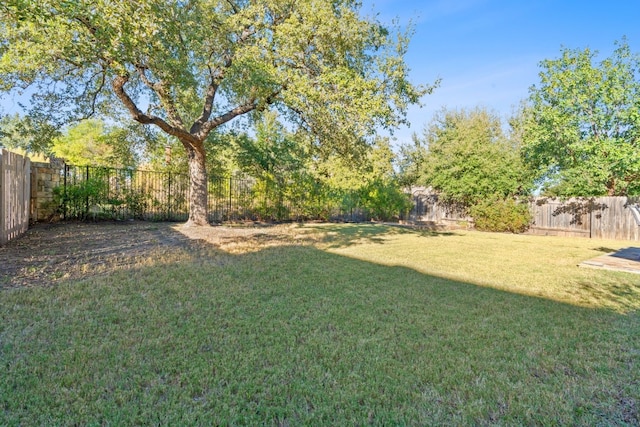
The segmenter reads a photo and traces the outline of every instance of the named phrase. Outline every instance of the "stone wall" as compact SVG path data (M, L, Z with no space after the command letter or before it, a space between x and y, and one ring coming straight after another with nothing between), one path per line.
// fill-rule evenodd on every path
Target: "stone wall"
M48 222L54 220L59 219L59 212L56 212L56 208L53 202L53 189L62 184L64 166L61 161L52 160L51 163L47 163L33 162L31 168L31 207L30 218L32 223L44 221Z

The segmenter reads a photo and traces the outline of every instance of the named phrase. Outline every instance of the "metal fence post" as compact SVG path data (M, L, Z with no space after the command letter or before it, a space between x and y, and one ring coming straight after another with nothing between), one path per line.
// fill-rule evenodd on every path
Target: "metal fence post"
M86 194L85 205L85 217L88 215L89 211L89 195L88 190ZM87 164L86 168L85 185L85 189L87 188L89 179L89 167Z
M66 219L67 215L67 183L68 165L65 163L63 167L63 171L64 175L63 180L63 198L62 202L63 208L63 218Z
M171 183L172 185L171 178L171 173L169 170L168 175L168 198L167 196L168 204L168 219L170 220L174 219L172 217L171 196Z

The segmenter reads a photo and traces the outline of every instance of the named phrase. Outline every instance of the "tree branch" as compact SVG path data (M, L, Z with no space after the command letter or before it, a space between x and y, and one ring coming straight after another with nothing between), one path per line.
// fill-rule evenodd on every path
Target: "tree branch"
M225 75L225 71L229 69L233 63L233 52L229 52L223 56L224 60L224 64L214 70L209 67L210 83L208 85L202 112L193 124L190 130L191 134L198 134L203 130L203 126L207 123L211 116L213 109L213 105L218 88ZM256 30L248 27L243 30L241 35L235 43L236 45L244 42L252 35L256 33ZM233 3L229 2L230 5L234 8L234 12L238 14L238 11ZM207 134L216 126L214 126L205 131Z
M192 132L199 140L204 140L212 130L236 117L254 110L258 110L261 111L265 109L267 105L274 103L281 92L284 88L280 88L265 98L264 102L258 103L256 98L251 99L245 103L217 117L202 124L201 129L197 132Z
M290 110L294 112L301 121L303 126L306 126L310 133L317 134L315 130L315 126L307 119L303 111L298 108L294 107L290 105L286 107L290 109Z
M117 97L124 105L130 113L134 120L142 124L152 124L157 126L168 134L175 136L183 142L188 142L192 144L198 144L201 140L180 128L171 125L161 118L154 115L148 115L143 113L127 93L124 88L125 84L129 81L129 76L116 76L112 82L112 87Z
M156 82L151 82L146 74L147 67L140 65L136 65L136 69L141 79L145 85L157 94L166 111L169 118L173 124L183 129L184 127L183 121L169 94L168 94L162 81Z
M98 96L104 87L106 83L106 72L104 69L100 72L96 72L91 78L85 89L83 96L90 93L91 99L91 105L90 112L83 117L85 119L91 117L95 114L97 101ZM96 76L100 75L100 80L97 88L93 91L89 91L88 87L90 83Z
M234 118L241 115L249 112L257 108L256 99L251 99L246 103L239 106L217 117L202 124L199 132L197 133L198 139L203 139L207 137L212 130L221 125L228 122Z
M235 14L239 13L239 10L236 4L230 0L227 0L227 2L230 6L234 12Z
M209 67L209 72L211 79L210 83L207 88L202 113L193 124L190 130L191 134L196 134L200 132L203 124L208 121L212 113L214 100L219 86L218 80L223 78L224 73L221 69L217 77L215 72Z

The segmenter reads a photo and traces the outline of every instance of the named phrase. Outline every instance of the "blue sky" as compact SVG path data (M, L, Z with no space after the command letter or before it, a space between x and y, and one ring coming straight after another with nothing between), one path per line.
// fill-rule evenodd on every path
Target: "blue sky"
M561 47L598 50L601 58L609 56L615 47L614 42L625 36L633 52L640 53L640 0L595 0L589 1L509 0L363 0L363 13L369 15L375 12L384 24L397 17L403 26L412 21L415 29L406 59L413 83L431 83L438 77L442 79L441 86L423 100L424 108L411 108L408 116L412 128L403 127L394 134L400 142L408 141L413 132L420 132L440 108L468 108L484 106L505 117L528 95L529 87L538 83L539 61L560 57Z
M469 108L483 105L506 118L523 98L527 98L529 86L538 83L539 61L559 57L562 47L598 50L602 56L608 56L614 48L614 42L625 36L633 52L640 53L640 0L554 0L363 0L362 12L367 15L376 14L383 23L389 23L396 17L402 26L412 22L415 30L406 59L411 71L411 80L415 83L431 83L438 78L442 79L441 86L423 100L424 108L411 108L408 115L411 127L403 127L394 133L399 143L410 141L412 132L420 132L440 108ZM7 113L19 111L15 98L3 97L0 111Z

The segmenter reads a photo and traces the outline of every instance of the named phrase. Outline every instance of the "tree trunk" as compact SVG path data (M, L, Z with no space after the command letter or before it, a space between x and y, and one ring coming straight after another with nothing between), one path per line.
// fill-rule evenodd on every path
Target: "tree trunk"
M616 193L617 190L616 185L616 181L614 177L611 177L607 183L606 185L607 191L607 195L610 196L614 196L618 195Z
M204 226L209 225L207 216L208 194L207 187L206 158L204 148L202 143L197 145L191 144L184 144L187 151L188 159L190 182L189 211L189 218L186 225L191 226Z

